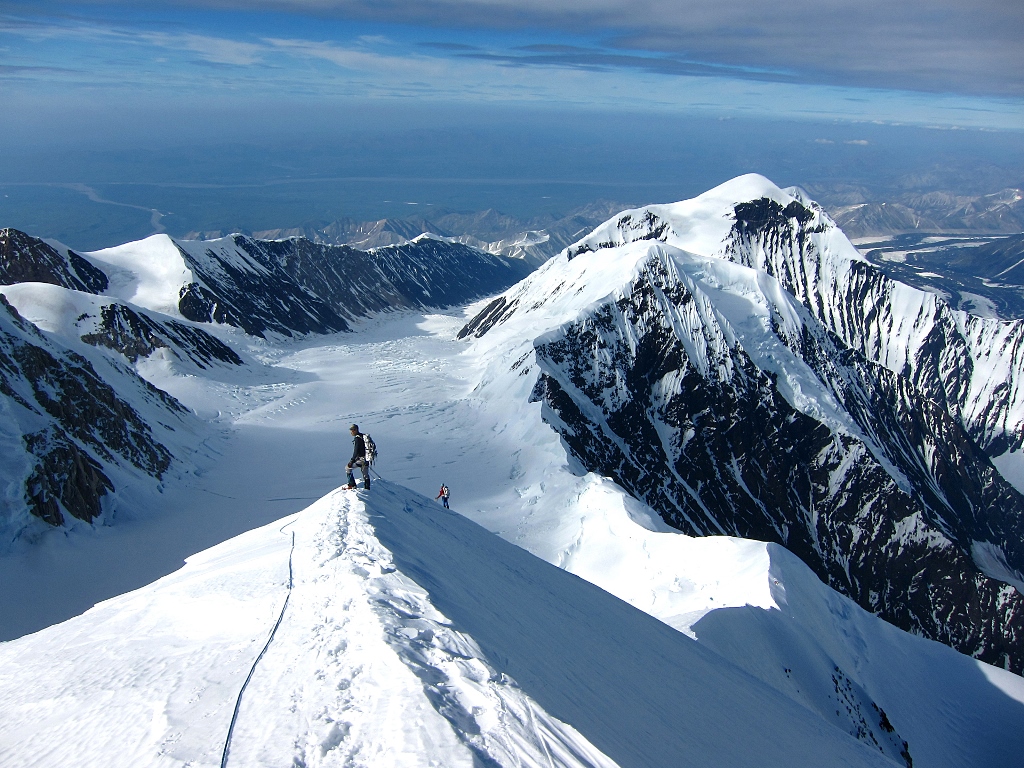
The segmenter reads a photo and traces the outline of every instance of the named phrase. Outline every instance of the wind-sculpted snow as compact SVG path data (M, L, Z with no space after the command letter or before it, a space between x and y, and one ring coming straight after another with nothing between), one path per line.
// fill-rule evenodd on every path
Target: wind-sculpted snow
M977 542L989 542L1017 572L1024 570L1024 498L998 474L984 452L978 429L957 405L978 402L954 388L976 386L967 372L949 373L956 357L937 344L940 337L956 348L954 330L980 327L942 307L940 300L876 276L815 205L749 178L675 206L652 206L644 213L630 212L609 223L481 312L463 332L478 335L507 323L531 336L539 372L533 398L544 403L546 417L586 468L611 476L679 529L696 534L725 533L784 543L831 585L897 625L1019 672L1024 669L1024 600L1013 587L983 575L971 558ZM1014 411L1011 387L988 384L1008 397L988 407L1007 420ZM950 318L946 336L934 336L933 319ZM671 242L703 249L704 257L681 251ZM1013 339L1018 329L984 321ZM738 188L752 193L750 203L735 197Z
M145 588L102 603L78 618L0 647L0 749L9 768L34 765L231 766L519 766L556 767L736 766L892 766L899 752L860 742L836 725L676 630L398 485L380 482L369 495L335 491L302 512L193 556L183 569ZM980 711L991 712L994 686L960 688ZM977 731L971 725L939 740L948 746ZM871 710L865 719L885 739L882 716ZM1017 708L1001 719L1017 723Z

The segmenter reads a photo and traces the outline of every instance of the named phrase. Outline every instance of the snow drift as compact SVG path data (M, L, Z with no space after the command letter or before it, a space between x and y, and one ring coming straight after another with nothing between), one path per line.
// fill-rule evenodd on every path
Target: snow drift
M745 766L891 765L901 757L859 741L698 642L397 485L380 482L370 494L336 491L297 515L255 530L191 558L184 569L145 588L101 604L80 617L0 647L0 751L7 767L47 764L103 765L336 765ZM919 717L909 729L947 749L946 757L925 765L965 765L958 750L983 742L987 765L1009 765L1024 729L1024 688L1014 676L992 671L1005 694L978 674L940 675L933 687L975 714L954 724ZM799 645L791 647L797 689L804 659ZM976 663L947 651L966 667ZM764 636L785 639L766 628Z

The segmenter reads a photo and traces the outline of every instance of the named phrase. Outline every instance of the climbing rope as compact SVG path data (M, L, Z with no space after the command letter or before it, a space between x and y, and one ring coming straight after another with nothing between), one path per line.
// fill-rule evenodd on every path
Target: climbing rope
M268 649L283 619L291 594L293 586L293 570L292 561L295 544L295 534L292 530L291 537L291 547L289 555L289 572L288 591L279 616L261 652L253 663L248 675L238 694L223 749L221 763L221 768L227 768L230 747L233 733L239 713L243 694L254 674L256 668Z

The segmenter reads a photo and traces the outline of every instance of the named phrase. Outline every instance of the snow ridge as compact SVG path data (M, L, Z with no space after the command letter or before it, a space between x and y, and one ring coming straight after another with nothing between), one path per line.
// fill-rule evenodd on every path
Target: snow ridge
M97 766L126 761L135 766L214 764L224 754L227 765L382 766L563 766L567 768L659 765L818 766L823 754L849 767L893 765L888 759L686 636L406 489L381 481L370 495L338 490L296 515L193 556L182 570L138 591L108 601L69 622L0 646L0 748L10 768L46 763ZM238 711L229 751L221 752L238 690L252 673ZM101 696L104 707L84 707ZM289 594L289 561L295 566ZM281 622L268 644L268 629Z
M539 372L531 399L543 403L545 417L587 469L607 475L658 510L668 523L691 534L723 533L783 543L811 565L823 580L891 622L1011 669L1024 670L1024 602L1019 594L987 576L972 560L974 541L989 541L1003 552L1011 569L1024 566L1024 497L995 471L958 401L931 385L954 379L938 364L929 367L931 319L946 312L935 297L893 283L875 305L861 300L865 275L880 286L878 277L818 207L797 192L783 192L761 177L744 177L688 202L629 211L604 225L485 308L463 329L462 336L496 334L486 349L526 339ZM868 339L888 339L888 345L845 343L854 317ZM995 402L987 412L1014 413L1010 399ZM921 562L928 563L928 580L921 579Z

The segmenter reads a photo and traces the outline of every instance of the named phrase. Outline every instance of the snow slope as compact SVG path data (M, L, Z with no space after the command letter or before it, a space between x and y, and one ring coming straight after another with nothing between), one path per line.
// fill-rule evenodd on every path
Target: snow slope
M337 486L348 451L346 427L354 419L372 433L381 449L380 472L390 481L374 484L366 518L400 572L430 592L430 603L480 646L491 667L506 672L547 715L571 725L597 748L624 765L672 762L630 763L585 726L588 717L540 686L553 672L504 667L543 620L536 639L555 660L582 654L586 637L603 638L620 603L586 592L521 598L549 609L504 615L511 588L488 597L497 563L512 557L513 570L547 590L549 569L473 527L391 483L399 482L432 497L442 480L453 489L452 508L663 621L675 640L649 658L634 625L609 653L627 652L631 678L593 701L622 695L631 708L684 706L657 697L667 658L678 652L690 669L693 637L722 657L714 664L745 669L743 686L789 702L814 729L879 741L901 765L896 747L905 739L916 766L1014 766L1024 747L1022 679L892 628L831 591L785 551L762 543L723 537L689 538L666 528L654 513L604 478L583 473L568 460L557 435L542 422L539 402L523 406L531 383L518 373L490 382L481 357L453 338L466 319L461 313L384 316L351 334L298 343L252 347L269 364L264 379L230 384L176 374L160 360L142 366L150 377L230 432L214 444L217 460L152 501L148 514L73 540L60 535L27 555L0 560L0 579L72 614L87 595L108 596L176 569L175 559L308 504L310 495ZM50 706L54 714L29 742L18 740L14 725L0 739L0 756L30 750L29 765L53 764L42 749L89 751L92 727L125 745L80 702L98 697L122 707L144 751L169 739L182 746L181 759L218 761L235 694L280 612L287 576L288 530L284 519L190 561L188 568L134 594L108 601L79 619L0 646L1 668L17 677L4 679L2 700L60 659L60 676L22 698L21 723ZM725 731L688 710L665 728L693 721L707 733L680 732L709 755L759 742L737 737L734 712ZM313 756L333 726L310 715L307 726L256 713L260 729L281 728ZM563 614L584 620L598 624L572 640L551 632ZM326 591L289 603L289 610L353 591L322 574ZM310 629L288 658L330 657ZM609 673L607 659L596 670L576 667L575 685L592 689ZM695 709L707 707L735 670L689 700ZM350 496L331 497L303 514L327 524L331 499L352 500ZM149 607L175 590L196 607ZM311 667L296 660L284 687L304 681ZM137 653L145 660L108 669L99 661ZM295 546L313 564L325 559L301 536ZM407 703L408 689L388 676L389 698ZM299 720L320 693L295 693ZM455 529L455 541L418 525L429 523ZM366 535L352 536L351 551L374 549ZM185 730L180 707L195 706L196 723ZM5 594L7 617L26 607ZM341 703L319 708L341 723ZM873 705L886 713L895 735L886 732ZM656 673L636 668L660 659ZM649 736L659 720L636 729Z
M181 319L179 308L180 291L196 279L177 243L167 235L156 234L137 242L133 242L85 254L87 258L107 275L109 282L106 295L173 317Z
M472 639L490 667L517 681L503 693L526 713L526 696L549 718L549 744L585 755L584 739L622 764L665 765L662 754L634 764L628 756L659 747L661 738L689 739L686 759L741 765L756 749L782 764L801 763L789 741L820 745L813 764L859 764L883 752L898 765L904 739L916 766L1017 765L1024 750L1021 679L889 627L824 587L783 549L725 537L689 538L668 530L653 511L573 460L530 398L537 374L530 339L494 333L467 345L454 336L483 303L466 312L396 313L357 323L355 333L292 341L230 337L246 358L262 362L235 377L196 375L159 354L139 362L139 371L221 430L199 447L198 469L137 503L141 512L115 528L96 528L79 537L49 536L36 550L0 560L0 617L5 638L74 615L93 603L175 571L182 559L225 538L297 511L338 484L349 449L346 426L355 420L376 438L387 483L377 483L367 511L345 508L346 531L367 525L375 531L344 542L377 553L363 561L342 553L317 573L327 592L295 592L267 655L271 680L252 677L261 701L288 701L292 714L250 711L244 696L231 755L251 761L252 733L287 734L296 751L269 756L274 765L304 753L310 765L414 743L444 766L476 753L464 737L479 716L481 734L491 733L487 706L456 727L429 702L442 701L426 673L429 712L398 666L386 665L351 707L308 676L312 659L335 660L338 638L364 654L329 668L324 681L353 681L357 659L381 659L384 645L366 648L365 624L329 628L314 615L316 603L373 592L392 607L407 603L395 625L380 619L385 603L373 603L373 619L404 630L385 645L409 669L444 669L442 652L425 662L412 657L412 630L443 635L435 610ZM195 559L185 569L140 592L109 601L76 620L0 646L3 691L29 737L0 724L0 763L47 765L76 752L108 761L122 751L143 764L166 741L169 756L154 764L217 763L237 691L281 613L290 543L279 522ZM493 574L504 545L433 506L430 519L454 531L455 539L412 524L424 515L423 500L397 487L399 483L432 497L441 481L450 485L454 510L664 621L656 625L630 611L619 635L609 629L624 606L574 579L557 588L540 566L518 551L505 571L539 589L524 593ZM416 715L423 727L409 736L405 719L372 702L372 683L389 686L389 698ZM130 747L83 702L108 701L134 735ZM596 301L633 266L610 262L587 286ZM521 724L493 735L528 755L540 745ZM574 665L606 633L615 645L597 666ZM320 549L296 537L308 568L342 549L338 542ZM660 693L676 684L675 653L696 671L678 696ZM400 720L394 739L373 728L368 711ZM573 634L554 632L566 618L598 622ZM628 672L605 688L609 657ZM307 618L303 637L288 634L293 613ZM610 713L597 709L618 696L631 705ZM552 329L572 318L568 303L563 315L551 312ZM750 696L770 713L754 712L739 700ZM48 683L33 694L24 684L34 676ZM407 625L411 603L425 624ZM468 672L455 699L473 689ZM746 732L749 721L773 736ZM571 686L558 675L577 669ZM188 603L207 619L192 621ZM526 602L537 610L505 611ZM726 714L710 722L701 710ZM639 725L632 710L651 716Z
M738 766L881 766L893 763L680 633L399 486L381 482L370 495L335 491L303 512L193 556L182 570L143 589L102 603L81 617L0 647L0 756L5 766L216 765L226 755L226 765L503 766L651 766L655 765Z

